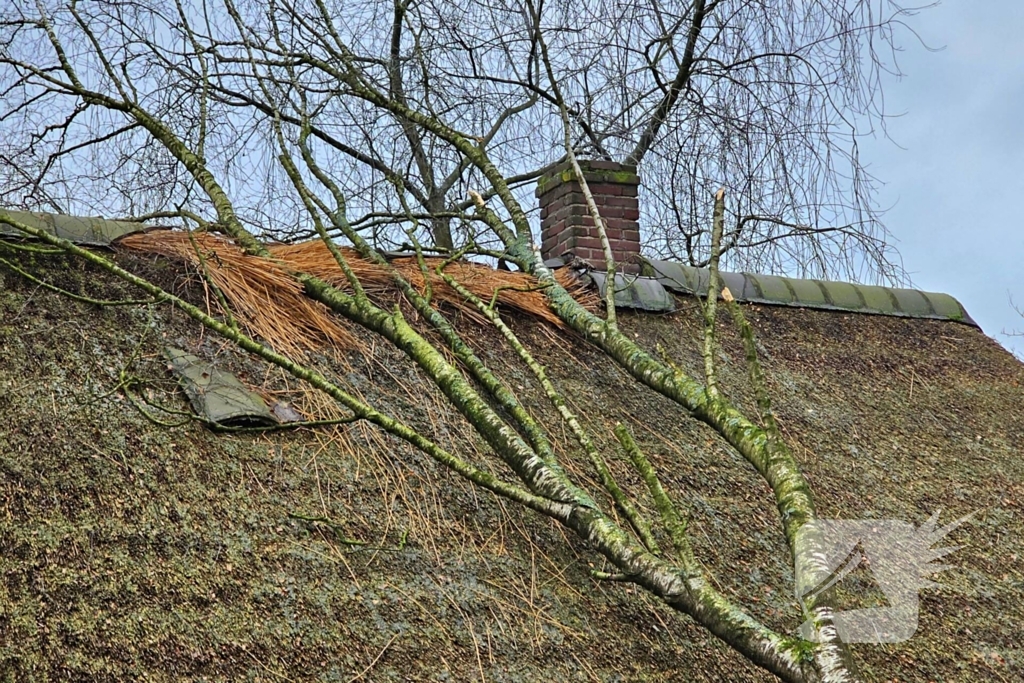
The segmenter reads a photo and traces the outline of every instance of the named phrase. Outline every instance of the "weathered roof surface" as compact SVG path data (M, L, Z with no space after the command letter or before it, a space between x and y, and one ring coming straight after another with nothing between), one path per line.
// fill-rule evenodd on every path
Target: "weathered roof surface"
M917 290L765 275L722 272L723 283L737 300L745 302L927 319L950 320L978 326L959 302L950 295ZM670 261L649 260L653 276L666 288L677 293L706 296L710 271ZM631 297L624 294L623 301L628 301Z
M116 221L99 218L19 211L0 208L0 215L6 214L13 220L47 232L78 244L94 246L108 246L124 235L145 231L149 228L142 223L123 221ZM0 221L0 235L24 237L25 234L7 223Z
M222 344L167 308L95 307L46 291L0 265L0 568L0 680L213 680L534 681L765 681L769 678L704 631L625 584L596 582L589 570L604 568L591 549L540 518L473 488L398 441L360 422L331 433L215 434L201 425L161 427L140 414L117 388L129 376L138 395L183 412L189 407L161 354L169 343L234 372L245 383L300 402L303 394L258 362ZM1010 681L1024 678L1019 638L1024 592L1024 367L978 329L950 322L759 305L749 310L778 422L810 481L822 516L843 519L893 519L919 524L942 507L941 523L982 510L941 544L965 546L941 561L956 567L934 578L945 588L922 590L918 634L902 644L853 647L863 680ZM522 317L516 331L575 406L601 451L618 456L611 426L628 423L687 518L694 551L722 589L775 629L790 631L800 623L792 593L792 573L771 494L754 469L678 406L644 389L591 346ZM389 344L367 344L373 352L324 367L362 396L468 457L487 458L480 441L407 359ZM697 377L702 373L700 313L684 306L670 315L622 314L621 329ZM57 286L109 299L137 297L133 288L71 258L34 256L32 272ZM545 424L557 424L557 413L490 327L462 328L488 364L515 380L527 406ZM719 385L749 409L753 405L740 340L723 313ZM122 264L170 287L181 280L170 264L116 253ZM553 430L554 449L584 481L595 475L570 435ZM625 457L608 457L614 475L646 509L654 508ZM202 304L200 288L182 294Z

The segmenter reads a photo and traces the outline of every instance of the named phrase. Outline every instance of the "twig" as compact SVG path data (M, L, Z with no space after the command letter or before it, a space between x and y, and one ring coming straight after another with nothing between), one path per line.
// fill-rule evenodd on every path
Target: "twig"
M685 565L693 560L686 532L686 524L679 516L673 503L665 491L655 469L637 445L625 425L619 423L614 427L614 432L627 455L646 484L661 518L663 524L671 539L677 555Z
M107 300L97 299L73 293L46 282L32 275L6 259L0 257L0 263L32 282L48 290L77 301L101 307L145 305L158 303L162 300L157 297L145 300Z
M366 668L347 682L352 683L361 679L372 669L385 653L394 641L398 638L399 634L395 633L385 645L377 656L368 664Z
M710 397L718 397L717 374L715 363L715 329L720 280L719 265L721 242L724 224L725 192L723 187L716 193L714 205L711 250L709 265L710 274L704 309L704 317L705 323L703 353L706 387L706 391Z
M606 268L605 300L606 306L606 321L609 328L613 331L617 329L617 319L614 298L616 265L608 237L605 220L601 214L573 149L569 114L551 64L546 42L539 28L540 24L539 8L534 20L538 28L535 34L535 40L540 47L542 56L554 96L557 102L563 126L564 136L563 142L567 158L570 162L575 176L587 203L588 209L596 227L602 245Z
M634 582L635 577L633 576L621 573L610 573L597 570L592 570L590 573L593 578L598 580L612 582Z

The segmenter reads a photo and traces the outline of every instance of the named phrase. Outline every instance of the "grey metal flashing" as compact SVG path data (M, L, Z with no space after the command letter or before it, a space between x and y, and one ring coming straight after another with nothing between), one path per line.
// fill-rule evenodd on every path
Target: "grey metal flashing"
M0 217L6 216L11 220L68 240L76 244L91 246L109 246L118 239L129 234L146 231L151 228L141 223L124 221L115 221L98 218L19 211L0 208ZM20 237L24 238L29 236L12 225L0 220L0 237Z
M167 346L164 351L171 370L178 378L195 412L211 423L230 427L239 426L273 426L283 421L271 411L261 397L249 389L233 374L182 350Z
M721 273L722 281L737 300L746 302L903 317L957 321L978 327L962 305L951 295L887 287L744 273ZM710 271L669 261L647 260L648 272L666 289L681 294L704 296L707 292Z
M560 257L554 258L549 258L543 261L543 263L547 268L552 269L558 268L562 267L566 265L565 261Z
M669 312L675 309L675 299L656 278L625 274L615 273L614 300L617 307L637 309L652 312ZM590 271L588 274L597 286L602 297L606 295L607 273L598 271Z

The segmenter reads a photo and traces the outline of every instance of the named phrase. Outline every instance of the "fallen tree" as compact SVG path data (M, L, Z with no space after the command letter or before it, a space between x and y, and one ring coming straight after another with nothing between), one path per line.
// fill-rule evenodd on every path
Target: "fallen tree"
M69 119L41 131L39 139L75 130L74 121L86 111L123 123L78 145L57 144L37 176L75 172L61 162L72 151L115 144L121 134L138 135L160 161L181 209L146 211L145 220L180 221L177 249L201 274L220 307L216 315L101 255L0 213L0 221L53 249L74 255L139 288L155 303L173 306L228 341L321 391L345 410L347 421L364 421L404 441L476 485L556 521L586 541L616 569L594 576L636 584L696 621L753 662L786 681L851 680L826 600L803 598L798 616L813 626L814 642L768 628L716 588L690 547L684 518L626 425L614 426L620 453L603 451L506 319L509 287L545 301L541 315L582 337L643 386L684 408L693 418L711 427L762 476L779 512L779 526L795 562L824 563L817 553L797 553L798 532L817 517L810 488L776 427L758 362L753 332L727 291L723 299L744 337L757 414L745 414L719 385L716 356L717 272L723 250L735 248L743 227L760 219L750 214L727 236L725 191L715 195L709 239L710 294L704 303L703 378L697 379L620 330L611 286L601 307L573 296L573 281L547 267L533 241L530 222L515 189L522 177L500 171L492 157L493 133L478 135L462 130L433 108L428 89L413 98L401 80L400 42L410 4L394 4L391 63L357 52L335 28L328 5L272 5L260 27L244 9L228 1L220 18L236 39L215 38L194 26L194 13L178 4L167 9L188 57L182 63L134 20L159 15L156 9L99 12L74 4L61 11L14 14L6 21L2 63L11 88L23 95L10 112L30 118L38 102L59 99L75 103ZM309 314L327 317L309 333L327 341L333 315L371 332L409 357L489 447L481 462L443 448L414 426L370 403L311 365L289 332L273 334L281 316L300 317L295 309L260 318L260 302L247 301L225 275L231 258L273 278L277 289L316 303ZM349 197L339 179L344 171L324 153L340 148L321 125L324 106L338 97L397 121L428 190L435 170L421 157L428 144L442 145L459 172L440 188L442 198L460 181L470 178L481 185L453 215L432 189L423 200L426 214L407 205L408 178L366 159L394 188L412 257L398 263L348 219ZM219 125L230 128L241 104L260 114L266 163L287 191L287 209L301 214L300 225L319 239L317 259L305 261L255 232L232 196L249 192L216 166L231 165L209 141ZM452 319L452 302L493 326L556 411L600 486L589 490L570 470L549 434L500 375L479 357ZM547 45L558 33L546 28L541 5L523 4L532 88L544 80L543 94L528 95L523 111L544 99L560 121L563 155L580 179L604 247L606 271L613 277L617 269L602 218L578 166L575 131L581 129L599 147L602 139L561 91L572 79L562 74ZM687 38L676 81L655 100L648 124L630 158L643 157L688 84L703 23L722 3L697 3L675 30ZM463 259L469 256L497 257L516 265L523 274L514 283L477 288ZM189 82L199 73L196 112L160 100L160 81ZM641 490L626 490L615 480L607 460L625 456L644 485ZM372 270L401 295L404 305L391 305L366 274ZM456 242L443 228L451 217L463 221L464 237ZM324 28L323 41L305 45L310 20ZM495 121L493 132L520 110L513 104ZM229 107L217 126L210 117L215 102ZM432 243L423 244L423 220L430 220ZM330 96L320 102L320 81L329 82ZM295 31L295 42L280 29L286 24ZM657 514L642 514L639 499ZM37 247L3 245L4 251ZM142 187L137 176L126 187ZM112 32L104 22L116 16Z

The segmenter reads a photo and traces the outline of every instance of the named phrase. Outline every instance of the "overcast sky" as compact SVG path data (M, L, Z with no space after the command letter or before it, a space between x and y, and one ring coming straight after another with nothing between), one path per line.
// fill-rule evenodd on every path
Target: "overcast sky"
M889 124L889 134L903 149L883 139L862 144L862 161L868 162L873 173L887 183L880 193L881 206L893 206L883 220L894 236L915 288L955 295L987 334L1024 356L1024 338L1009 339L1000 332L1024 329L1024 321L1010 308L1009 295L1024 309L1024 107L1024 0L948 0L937 7L925 10L909 21L928 45L943 50L931 53L911 37L904 38L900 65L906 77L886 83L886 111L906 114Z

